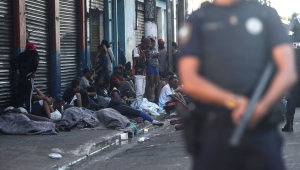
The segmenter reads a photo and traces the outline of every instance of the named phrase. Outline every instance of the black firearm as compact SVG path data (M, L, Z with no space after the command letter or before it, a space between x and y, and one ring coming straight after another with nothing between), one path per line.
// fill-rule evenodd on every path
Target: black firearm
M233 147L239 146L240 140L248 125L251 119L254 112L254 110L262 95L272 75L272 73L274 69L274 65L273 61L271 61L267 63L267 65L255 90L252 97L251 98L248 106L244 114L240 123L235 129L233 134L229 142L229 144Z

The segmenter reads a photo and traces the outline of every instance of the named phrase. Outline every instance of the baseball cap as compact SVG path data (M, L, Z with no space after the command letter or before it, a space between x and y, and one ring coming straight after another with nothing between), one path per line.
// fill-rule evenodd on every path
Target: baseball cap
M159 39L158 41L158 45L159 43L160 45L165 43L163 39Z

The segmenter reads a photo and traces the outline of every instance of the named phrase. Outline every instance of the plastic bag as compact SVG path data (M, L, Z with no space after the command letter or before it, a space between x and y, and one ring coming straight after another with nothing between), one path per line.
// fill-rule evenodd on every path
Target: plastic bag
M150 115L157 116L161 114L165 114L166 113L164 109L160 108L157 104L150 102L145 98L144 97L142 105L140 107L143 109L141 110L146 110L150 112L152 114ZM135 108L136 104L136 102L133 102L131 105L132 108Z
M60 120L62 116L60 112L57 110L54 111L56 112L52 112L51 115L51 119L54 120Z

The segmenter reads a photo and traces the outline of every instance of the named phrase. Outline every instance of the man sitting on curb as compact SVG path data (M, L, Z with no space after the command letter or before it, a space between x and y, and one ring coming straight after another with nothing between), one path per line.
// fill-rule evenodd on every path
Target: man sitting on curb
M184 100L181 94L174 91L174 89L177 89L178 85L178 80L176 75L172 77L170 77L169 82L167 85L165 85L161 91L161 93L159 99L159 105L162 109L166 104L167 103L173 101L179 101L183 106L187 106L187 105Z
M79 92L81 83L79 80L75 79L73 80L72 81L72 88L68 88L64 91L62 99L66 101L68 104L73 105L78 107L82 107L81 96Z
M156 86L157 86L156 89L156 103L160 102L159 101L159 99L161 92L161 91L165 85L167 85L171 76L172 77L176 74L172 72L167 72L165 76L164 74L165 79L164 81L160 81Z
M132 83L132 79L131 77L123 78L122 75L123 66L119 65L117 65L114 69L114 73L111 77L110 82L110 89L113 89L115 87L120 90L121 94L126 94L126 91L129 91L131 96L135 96L134 84Z
M32 98L33 102L31 114L38 116L49 118L51 118L51 113L55 111L54 110L52 106L55 101L52 97L46 97L38 88L34 87L34 90L39 94L37 95L32 95Z

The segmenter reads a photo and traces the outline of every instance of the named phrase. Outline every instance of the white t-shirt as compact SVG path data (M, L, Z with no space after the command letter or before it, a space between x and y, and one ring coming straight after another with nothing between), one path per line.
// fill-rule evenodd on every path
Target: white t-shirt
M135 47L132 52L132 56L135 57L139 57L139 52L137 48Z
M162 88L161 93L159 99L159 103L164 106L167 102L172 101L172 97L171 99L170 95L175 95L175 92L172 87L171 89L169 84L168 84L166 85Z

